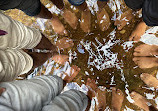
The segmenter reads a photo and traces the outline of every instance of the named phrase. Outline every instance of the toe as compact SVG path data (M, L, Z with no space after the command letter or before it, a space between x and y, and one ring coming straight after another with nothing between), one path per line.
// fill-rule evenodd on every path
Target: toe
M140 56L140 53L138 52L134 52L133 55L136 56Z
M130 95L133 99L136 95L136 92L132 91Z
M114 24L116 27L119 23L120 25L120 20L116 19L115 23Z
M119 95L123 95L122 91L119 89L117 89L117 94Z
M141 49L140 46L137 47L133 50L136 52L140 52Z
M143 81L145 79L150 75L148 73L142 73L140 76L140 77Z
M140 36L135 36L133 40L135 41L139 41L140 40Z
M114 87L112 87L112 91L116 91L116 88Z
M129 41L133 41L135 37L135 34L131 34L130 38L129 36Z

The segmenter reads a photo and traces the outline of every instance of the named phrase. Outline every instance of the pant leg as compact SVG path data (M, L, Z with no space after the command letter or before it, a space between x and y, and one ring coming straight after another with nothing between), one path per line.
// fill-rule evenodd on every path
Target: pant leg
M71 5L78 6L85 2L85 0L67 0L69 1Z
M14 20L7 16L1 13L0 14L0 29L5 31L9 34L4 35L0 37L0 49L14 48L19 49L25 48L26 49L31 49L38 45L40 42L42 37L41 33L37 30L33 28L29 27L26 26L19 22Z
M54 98L52 101L53 102L48 105L43 107L42 111L85 111L86 108L88 104L88 100L87 96L83 93L79 91L75 90L71 90L67 91Z
M27 54L23 51L21 50L8 49L6 50L0 50L0 82L9 81L11 81L15 79L18 75L26 73L30 71L33 65L33 59Z
M124 0L127 6L132 9L134 10L141 9L143 6L143 4L145 0Z
M10 82L6 82L0 83L0 87L2 87L6 88L6 90L0 97L0 111L41 111L42 107L50 103L50 101L62 91L63 87L63 83L62 79L56 76L41 76L28 80L16 81Z

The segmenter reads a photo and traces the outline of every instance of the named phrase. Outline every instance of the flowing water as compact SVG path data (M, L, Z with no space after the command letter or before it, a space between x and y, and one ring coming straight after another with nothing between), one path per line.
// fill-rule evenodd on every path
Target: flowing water
M38 75L57 74L60 72L65 70L72 65L76 65L81 68L81 70L78 75L73 81L78 83L80 86L76 85L75 83L68 86L72 88L75 87L81 90L86 90L86 88L82 85L86 83L87 78L95 79L98 86L105 86L107 90L107 111L111 109L111 92L110 88L115 87L120 89L125 93L125 98L122 106L122 110L130 111L131 110L141 110L136 106L130 103L133 102L129 94L130 92L135 91L147 98L150 102L154 104L158 104L157 91L153 88L148 88L143 82L140 78L140 74L146 72L151 74L157 77L157 68L145 69L140 69L133 61L133 51L136 46L142 43L136 43L128 41L128 38L136 25L140 20L139 16L137 16L126 26L120 31L114 26L114 22L117 16L127 10L127 7L123 4L121 0L110 0L105 8L109 15L111 19L111 24L108 30L103 32L100 29L97 22L96 14L97 6L94 0L88 0L87 3L90 9L92 14L91 31L90 33L85 33L80 29L79 24L77 29L73 30L63 19L60 15L59 17L64 25L68 31L68 38L71 38L74 42L74 47L59 52L62 54L68 54L70 58L68 62L63 66L55 63L51 59L47 61L44 65L39 67L40 68L35 69L34 73L27 78ZM27 25L38 28L52 41L52 43L63 37L61 36L55 35L52 29L50 24L47 20L43 19L37 19L29 17L24 14L18 10L10 10L5 12L7 14L13 18L22 22ZM154 34L148 34L149 32L156 33L157 27L149 30L142 38L148 37L152 36L155 39L142 39L142 41L151 43L157 39ZM59 10L55 9L57 8L51 5L49 1L43 0L43 2L49 10L55 13L59 14ZM69 4L66 4L66 8L76 13L76 17L80 18L80 12L74 7ZM14 16L15 12L19 14L19 16ZM71 61L71 56L73 58Z

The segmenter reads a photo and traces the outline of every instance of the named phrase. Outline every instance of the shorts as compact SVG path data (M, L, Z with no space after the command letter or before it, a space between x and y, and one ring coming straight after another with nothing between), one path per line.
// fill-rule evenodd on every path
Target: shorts
M78 6L85 2L85 0L68 0L70 3L71 4L75 6ZM101 1L109 1L107 0L98 0Z
M41 10L41 4L40 0L1 0L0 3L0 8L1 10L16 9L14 8L22 10L24 12L28 15L31 16L35 16L39 14Z

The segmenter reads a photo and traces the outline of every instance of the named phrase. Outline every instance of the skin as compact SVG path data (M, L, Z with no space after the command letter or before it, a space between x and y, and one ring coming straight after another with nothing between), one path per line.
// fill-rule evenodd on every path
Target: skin
M86 2L83 3L79 6L75 6L80 10L81 14L81 18L80 27L85 33L89 33L90 32L91 24L91 15L90 11L87 6Z
M45 8L45 7L42 3L41 6L41 10L39 14L34 17L47 19L51 20L53 30L58 34L62 35L67 34L67 33L63 25L60 21L58 17L55 15L53 15L50 11L49 12L47 8ZM60 9L62 9L64 6L64 4L62 0L50 0Z
M61 55L57 54L57 46L61 51L61 49L65 49L73 46L74 44L72 40L68 38L64 37L61 39L57 41L56 45L54 45L43 35L42 34L42 38L40 42L34 49L38 49L45 50L43 49L49 50L52 52L44 53L30 52L27 50L24 51L29 54L33 59L33 69L41 65L47 60L52 57L53 60L58 63L64 65L66 61L68 61L69 58L68 55Z
M134 51L133 55L136 56L142 56L140 57L147 56L151 56L158 55L158 46L154 45L143 44L138 46L134 49Z
M145 33L147 26L144 21L141 21L136 27L135 29L131 34L129 38L129 41L140 41L141 36Z
M145 73L144 73L140 75L141 80L148 86L150 87L154 87L154 88L158 89L158 80L153 76L149 74Z
M64 79L62 79L68 83L72 81L78 74L80 72L80 68L77 67L79 66L73 65L72 67L67 69L69 73L69 69L70 70L70 74L64 73L66 75Z
M113 111L120 111L121 109L124 98L124 96L123 92L119 89L117 89L113 87L112 90L112 104L111 102Z
M106 107L106 90L104 89L99 89L96 84L95 81L95 80L88 78L87 81L86 86L87 86L89 90L88 89L87 95L90 99L91 101L93 97L96 97L97 98L96 102L97 101L95 109L95 111L104 111Z
M0 86L0 97L1 95L6 89L5 88L1 88Z
M134 57L133 60L135 63L136 64L141 68L143 69L147 68L151 68L156 67L158 66L158 59L155 57Z
M125 27L127 23L133 19L134 15L132 13L134 12L130 9L127 10L127 11L122 14L122 15L117 18L114 24L116 27L117 25L118 30L122 30L123 28L124 27Z
M74 29L76 29L78 24L78 20L74 12L73 14L70 10L64 9L63 13L64 11L63 15L62 15L66 22Z
M111 23L110 24L110 19L108 14L104 8L107 2L101 1L97 1L97 2L99 9L97 13L97 18L99 26L102 31L106 31L109 27Z
M131 92L130 96L131 96L134 101L134 103L133 104L141 108L142 109L146 110L144 111L149 111L149 106L147 105L147 101L148 102L146 98L136 92Z

